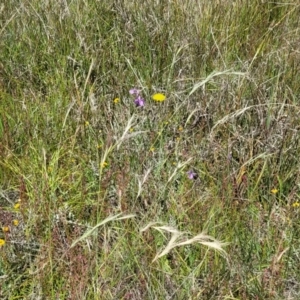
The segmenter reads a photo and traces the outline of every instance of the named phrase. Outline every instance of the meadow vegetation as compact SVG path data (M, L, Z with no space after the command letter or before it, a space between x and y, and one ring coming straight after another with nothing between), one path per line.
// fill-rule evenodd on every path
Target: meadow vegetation
M298 0L267 1L185 0L134 0L34 1L11 0L0 3L0 295L0 299L162 299L262 299L284 299L295 300L300 298L300 117L300 5Z

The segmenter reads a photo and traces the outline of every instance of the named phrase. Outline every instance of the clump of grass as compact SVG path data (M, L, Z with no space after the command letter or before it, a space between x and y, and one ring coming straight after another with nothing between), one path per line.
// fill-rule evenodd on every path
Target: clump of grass
M0 6L0 187L0 257L0 299L157 299L298 299L300 291L298 284L299 221L299 91L298 18L300 7L297 1L265 2L254 0L251 4L241 1L216 3L211 1L166 1L162 3L131 1L124 2L96 1L54 3L35 1L21 4L14 0ZM21 204L16 212L15 203Z
M189 245L196 243L200 243L201 245L205 245L222 253L227 254L222 247L226 245L226 244L220 242L210 236L205 234L206 233L201 233L191 238L182 238L186 234L183 232L181 232L174 228L169 226L152 226L156 224L150 223L146 227L141 229L141 232L143 232L151 227L161 232L166 232L171 233L171 237L166 247L159 253L158 252L152 262L156 261L159 258L166 255L174 248L182 246Z

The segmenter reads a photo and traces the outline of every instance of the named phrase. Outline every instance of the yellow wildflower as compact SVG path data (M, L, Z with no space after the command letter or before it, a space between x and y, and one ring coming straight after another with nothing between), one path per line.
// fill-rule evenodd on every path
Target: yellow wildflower
M153 95L152 94L152 99L155 101L159 102L163 102L166 98L167 97L163 94L161 93L157 93Z
M278 189L274 188L271 190L271 193L275 195L276 194L278 193Z
M13 221L14 226L18 226L19 224L19 220L15 219Z
M0 247L4 246L5 244L5 240L4 239L0 239Z
M300 203L297 201L295 202L291 205L295 208L296 208L300 207Z
M19 202L14 205L14 209L16 209L16 210L20 208L20 202Z
M85 126L88 127L90 123L87 121L85 121Z
M134 128L130 128L129 131L131 134L134 130Z
M100 165L100 166L102 169L108 166L108 163L106 162L102 162Z
M153 152L155 151L155 148L154 147L150 147L150 151Z
M179 126L178 129L178 131L183 131L183 127L181 126Z
M2 227L3 232L9 232L10 230L8 226L3 226L5 227Z
M116 104L120 102L120 97L119 99L118 97L114 99L113 102Z

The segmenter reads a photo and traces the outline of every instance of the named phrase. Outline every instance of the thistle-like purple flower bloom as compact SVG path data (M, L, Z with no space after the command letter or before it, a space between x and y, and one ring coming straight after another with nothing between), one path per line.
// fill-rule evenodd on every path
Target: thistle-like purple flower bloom
M138 96L140 92L141 91L135 88L133 88L129 90L129 93L132 95L137 95Z
M135 103L137 107L143 107L145 104L145 100L140 96L139 96L135 99L134 103Z
M192 170L189 170L187 173L189 179L194 180L196 180L198 178L198 174Z

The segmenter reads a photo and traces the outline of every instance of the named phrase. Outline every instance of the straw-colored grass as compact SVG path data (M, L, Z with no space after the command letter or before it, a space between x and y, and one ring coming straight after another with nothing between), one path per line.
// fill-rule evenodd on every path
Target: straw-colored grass
M95 0L75 1L11 1L0 3L0 299L133 299L240 299L283 299L296 300L300 298L299 276L300 228L299 102L300 92L299 20L300 8L298 1L212 1L208 0L122 1Z

